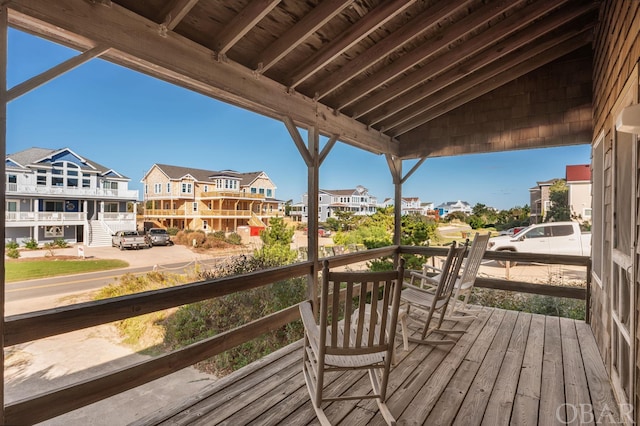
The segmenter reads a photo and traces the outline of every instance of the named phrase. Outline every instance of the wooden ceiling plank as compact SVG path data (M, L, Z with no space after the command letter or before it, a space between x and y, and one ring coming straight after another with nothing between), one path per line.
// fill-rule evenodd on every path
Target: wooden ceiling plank
M483 79L482 84L477 84L462 93L457 93L455 97L450 97L436 108L432 108L415 117L411 120L395 128L392 133L397 136L408 132L450 111L485 94L536 69L580 48L590 43L593 38L591 31L584 31L584 32L561 43L551 46L543 52L536 56L529 57L524 61L509 68L489 79Z
M311 89L320 100L347 82L409 41L430 29L439 22L465 6L466 2L459 3L451 1L436 2L436 4L417 16L408 23L370 48L322 81L319 85Z
M363 121L371 125L375 124L390 115L387 105L391 106L389 102L424 82L454 67L461 61L469 58L486 48L492 41L499 41L519 31L562 3L555 0L547 0L534 3L516 12L483 33L430 62L417 71L405 76L404 78L343 111L346 115L359 118L372 111L378 109L375 113L368 115ZM513 45L521 46L521 43L536 36L528 34L536 27L532 27L514 36ZM498 55L492 52L502 53L498 58L507 54L498 46L488 48L492 54L481 54L482 58L489 57L494 58ZM544 20L545 25L551 26L550 20ZM413 93L404 95L411 97Z
M8 3L10 24L19 29L25 29L78 50L84 50L100 44L109 45L113 48L104 54L102 58L208 96L279 120L285 115L306 126L314 124L325 134L338 135L339 140L370 152L395 154L399 148L398 142L315 101L298 93L290 93L285 86L266 78L257 75L251 70L232 61L220 62L215 60L212 51L173 32L168 32L164 37L158 33L156 24L129 11L114 3L108 9L82 0L12 0Z
M11 101L38 87L75 68L106 52L110 48L103 46L96 46L51 68L50 69L19 84L11 88L7 93L7 101Z
M528 48L511 54L482 68L470 74L464 70L453 70L442 77L448 79L451 74L460 73L462 78L456 78L457 82L456 86L451 86L446 90L435 90L440 84L438 80L434 80L419 88L424 95L421 101L409 104L403 110L399 109L387 119L378 124L387 129L393 129L430 109L435 108L442 103L477 85L482 85L484 80L487 80L545 51L551 47L577 36L580 36L591 29L591 24L585 28L572 29L560 36L539 40ZM394 129L391 134L397 133Z
M215 37L215 45L214 49L218 54L225 55L228 50L232 47L261 20L267 15L279 4L281 0L253 0L224 27Z
M417 0L389 0L374 9L358 21L357 25L353 25L334 40L302 64L284 79L289 82L289 87L294 88L308 78L325 65L343 53L390 20L405 10Z
M163 14L163 26L169 30L173 30L179 23L189 12L198 2L200 0L175 0L170 2L166 10Z
M399 58L370 77L340 93L338 104L327 99L327 103L333 105L336 109L340 110L358 100L404 72L412 68L437 52L445 48L451 43L482 26L495 17L506 12L510 9L517 6L523 1L503 0L499 2L490 2L481 8L440 32L435 40L431 39Z
M353 2L353 0L325 0L316 7L283 35L262 52L259 58L254 64L255 68L260 72L265 72L274 65L282 58L301 44L311 35L337 15Z

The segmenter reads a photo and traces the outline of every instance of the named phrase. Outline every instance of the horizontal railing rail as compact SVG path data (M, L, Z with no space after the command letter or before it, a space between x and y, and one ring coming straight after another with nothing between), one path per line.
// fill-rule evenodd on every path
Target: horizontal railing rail
M11 316L4 319L4 347L10 346L162 310L256 288L286 279L310 275L320 267L321 262L328 260L331 268L346 266L365 261L409 253L430 256L446 256L447 248L400 246L389 246L382 248L362 251L320 259L315 267L312 260L243 275L203 281L147 292ZM5 421L10 424L30 424L46 420L117 394L165 376L230 349L275 329L299 319L298 304L172 352L74 384L36 395L5 405ZM570 289L566 287L524 283L495 279L478 278L477 285L481 287L555 295L563 297L588 298L589 289ZM486 257L498 260L529 261L590 266L590 259L574 256L556 256L552 258L516 253L488 253Z

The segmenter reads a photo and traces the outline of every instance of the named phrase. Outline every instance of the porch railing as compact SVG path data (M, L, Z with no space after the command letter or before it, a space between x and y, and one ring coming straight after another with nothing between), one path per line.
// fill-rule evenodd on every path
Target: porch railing
M141 315L259 287L283 280L303 276L312 276L314 269L319 271L319 263L315 269L312 260L244 275L204 281L142 293L11 316L4 319L4 347L10 346ZM299 319L297 304L239 327L163 355L107 373L95 378L36 395L5 405L4 410L4 420L6 424L30 424L43 421L109 397L165 376L225 351ZM328 258L330 267L335 268L374 259L408 253L429 255L443 255L447 249L426 247L390 246L382 248L357 252ZM477 285L482 287L583 299L588 301L589 289L576 289L494 279L478 278ZM529 261L587 266L587 283L590 275L590 258L571 256L544 256L513 253L487 253L486 259Z
M18 212L5 212L5 218L6 222L33 222L34 224L38 222L56 223L73 222L81 222L86 221L87 214L83 212L37 212L22 211Z

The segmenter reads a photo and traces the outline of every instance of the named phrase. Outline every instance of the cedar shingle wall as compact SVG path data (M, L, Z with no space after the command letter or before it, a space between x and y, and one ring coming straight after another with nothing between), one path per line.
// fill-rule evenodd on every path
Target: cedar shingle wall
M607 0L602 3L599 19L600 23L595 31L594 54L594 140L599 133L604 132L606 141L604 180L604 212L603 247L594 249L601 249L603 254L603 289L593 293L593 307L592 326L599 347L607 366L611 356L610 332L611 322L609 317L610 303L607 292L611 289L610 275L611 269L612 196L613 192L612 153L611 148L613 119L611 111L632 71L636 66L640 57L640 0ZM638 323L640 300L640 285L636 271L636 291L634 305L636 316L635 324L636 330L636 386L633 400L635 407L635 422L640 421L638 395L640 372L640 345ZM634 244L638 246L639 232L635 232ZM636 266L639 259L636 255ZM637 200L629 201L637 204Z
M426 130L420 130L420 137L427 140L432 150L428 155L433 156L500 150L522 149L542 143L546 146L552 146L590 143L592 134L592 53L590 48L583 48L505 85L430 122Z

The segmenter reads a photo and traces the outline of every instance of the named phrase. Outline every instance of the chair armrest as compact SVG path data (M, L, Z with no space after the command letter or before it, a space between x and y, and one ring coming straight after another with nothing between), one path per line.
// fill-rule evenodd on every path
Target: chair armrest
M425 285L429 287L435 287L439 284L439 280L416 271L410 271L411 282L410 280L411 285L414 285L414 279L420 279L420 284L419 288L424 288Z
M425 263L424 265L423 263L423 270L427 269L430 270L436 271L438 273L442 273L442 269L438 268L434 266L429 265Z
M316 354L318 353L319 341L320 334L319 331L319 327L316 323L311 304L308 300L307 302L303 302L299 305L299 309L302 321L310 343L313 350Z

